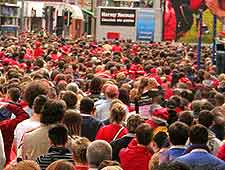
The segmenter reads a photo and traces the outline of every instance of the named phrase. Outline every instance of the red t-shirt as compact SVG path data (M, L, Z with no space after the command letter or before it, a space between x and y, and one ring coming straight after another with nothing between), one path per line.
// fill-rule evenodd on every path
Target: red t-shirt
M112 48L112 51L115 52L122 52L123 51L121 46L114 45Z
M99 129L99 131L98 131L96 136L96 140L104 140L110 143L116 135L118 132L122 127L121 125L115 124L112 124L105 126ZM118 139L119 139L128 133L128 131L125 127L119 134L117 138Z
M42 57L44 52L43 52L42 48L38 47L39 48L35 48L34 51L34 56L35 58L40 57Z
M88 166L86 165L76 165L75 168L77 170L88 170Z

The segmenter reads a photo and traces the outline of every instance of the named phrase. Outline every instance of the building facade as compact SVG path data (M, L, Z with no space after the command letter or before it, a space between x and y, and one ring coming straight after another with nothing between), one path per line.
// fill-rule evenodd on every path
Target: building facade
M0 35L5 34L15 36L18 34L19 26L18 28L19 12L19 7L16 0L0 0Z

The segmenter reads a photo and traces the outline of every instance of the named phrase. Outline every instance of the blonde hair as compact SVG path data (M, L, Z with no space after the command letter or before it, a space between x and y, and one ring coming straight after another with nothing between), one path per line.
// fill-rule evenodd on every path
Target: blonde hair
M40 169L39 165L35 162L31 160L26 160L19 162L16 166L16 167L12 169L14 170L40 170Z
M110 118L111 122L121 123L125 117L126 115L126 110L124 105L120 103L116 103L112 106L111 111Z
M76 138L78 139L73 139L71 142L71 147L72 151L77 163L83 163L83 164L87 163L86 155L87 151L87 149L90 143L91 143L87 138L81 137Z
M67 161L63 160L60 160L56 161L52 163L48 166L46 170L74 170L74 165L71 163ZM24 169L22 170L26 170L28 169Z

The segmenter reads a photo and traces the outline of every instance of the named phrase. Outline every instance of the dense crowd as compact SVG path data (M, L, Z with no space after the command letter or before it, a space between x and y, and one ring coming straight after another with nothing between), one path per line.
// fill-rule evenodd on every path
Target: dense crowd
M77 40L64 39L44 32L36 33L23 33L16 38L12 37L0 37L0 44L0 133L0 169L11 170L124 170L225 170L225 145L224 141L225 133L225 74L219 74L212 62L212 50L208 47L202 47L200 69L197 64L197 49L193 45L169 42L152 43L133 42L129 40L117 40L96 42L85 36Z

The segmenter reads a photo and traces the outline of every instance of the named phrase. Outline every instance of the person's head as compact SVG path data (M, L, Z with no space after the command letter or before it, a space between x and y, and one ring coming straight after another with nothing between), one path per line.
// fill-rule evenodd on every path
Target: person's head
M105 94L106 98L110 99L114 99L118 97L119 93L118 87L116 85L110 84L106 87L105 92Z
M70 91L65 91L62 96L62 100L64 100L67 106L67 109L75 109L77 102L78 98L77 100L77 96L74 92Z
M87 149L87 159L89 167L93 168L97 168L100 164L102 161L107 160L112 160L112 148L109 143L105 142L107 141L100 140L96 140L89 145Z
M127 120L127 126L126 126L130 134L131 133L135 133L137 128L140 124L144 123L144 119L142 118L141 117L141 116L137 114L134 114L130 116L129 117Z
M93 114L94 109L95 111L94 107L95 109L94 105L94 101L91 99L87 97L83 98L80 102L80 112L84 114Z
M158 152L161 148L166 147L168 143L168 135L164 132L159 132L153 136L152 145L151 143L152 147L152 148L154 152Z
M48 92L48 88L49 88L47 84L48 83L44 83L41 81L33 81L27 85L24 92L24 98L26 102L27 102L29 107L32 108L34 99L39 95L46 95Z
M86 156L87 152L87 149L90 143L90 142L87 138L79 137L79 138L72 140L71 147L73 155L73 159L74 159L76 163L83 164L87 164L87 160Z
M17 164L13 170L26 170L24 169L29 170L40 170L40 168L38 164L34 161L30 160L25 160L21 161Z
M39 114L43 111L44 106L48 99L47 96L43 95L40 95L36 97L33 104L33 109L34 113Z
M41 114L40 121L42 123L46 125L49 125L59 123L63 120L64 114L66 109L66 105L64 101L60 100L55 100L49 99L45 104L43 108L43 110Z
M184 123L188 125L190 127L192 125L194 118L194 116L192 112L190 111L184 111L180 113L179 116L179 121Z
M129 105L130 104L129 93L127 89L123 88L122 88L120 89L119 90L119 95L118 99L122 101L124 104Z
M99 165L98 169L103 170L101 169L108 170L121 170L120 165L118 162L109 160L105 160Z
M58 124L56 125L55 125L48 130L48 137L51 145L58 146L65 146L66 142L67 144L68 138L68 131L66 127L62 124Z
M111 109L110 118L110 119L112 123L114 122L119 124L125 119L126 115L126 113L125 106L122 104L116 103L118 104L114 104Z
M212 126L214 119L214 115L212 114L213 113L207 110L204 110L200 112L198 119L198 123L206 127L206 128L210 128Z
M146 146L148 146L152 140L153 135L153 131L151 127L148 124L144 123L140 125L139 125L136 130L136 136L138 144Z
M187 125L184 123L180 122L176 122L174 123L170 126L168 131L169 133L169 137L170 141L172 144L173 145L185 145L188 138L189 133L189 129Z
M9 89L8 88L7 93L8 97L14 102L16 102L20 99L21 95L21 93L20 89L16 87L13 87Z
M225 102L225 98L223 94L219 93L218 92L215 96L216 104L216 106L220 106L224 104Z
M68 132L69 136L78 136L80 135L82 120L82 118L79 112L74 110L67 110L64 117L63 122L66 126L68 128Z
M190 170L190 168L186 165L177 161L175 161L168 163L164 163L160 165L160 166L155 169L157 170Z
M66 90L69 91L71 91L75 93L76 95L78 93L79 89L78 85L76 83L72 82L73 83L69 83L66 87Z
M46 170L76 170L73 164L65 160L58 160L54 162L49 165Z
M193 145L194 144L206 145L208 141L208 131L206 127L200 124L199 124L192 126L190 130L190 136L189 134L190 139L190 141Z
M96 77L92 79L90 85L90 90L91 94L100 94L101 93L102 85L103 87L103 82L101 78L100 77Z

